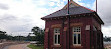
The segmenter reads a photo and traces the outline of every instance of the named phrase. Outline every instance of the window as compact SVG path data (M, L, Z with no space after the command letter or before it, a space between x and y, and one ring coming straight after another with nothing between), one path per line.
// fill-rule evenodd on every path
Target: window
M73 27L73 45L81 45L81 27Z
M56 45L60 45L60 28L54 28L54 44Z
M97 29L94 25L93 27L93 31L97 31Z

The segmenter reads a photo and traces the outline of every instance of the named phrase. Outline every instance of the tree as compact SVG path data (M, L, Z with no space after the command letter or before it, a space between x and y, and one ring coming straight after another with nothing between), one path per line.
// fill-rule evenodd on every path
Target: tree
M42 44L44 43L44 30L36 26L37 27L33 27L31 31L33 32L34 35L35 33L36 41L37 41Z
M4 31L0 31L0 39L6 39L7 37L6 32Z
M36 41L36 40L35 36L32 36L30 35L34 33L29 33L27 37L27 40L30 41Z
M103 41L107 41L105 42L111 41L111 37L109 37L105 36L103 39Z

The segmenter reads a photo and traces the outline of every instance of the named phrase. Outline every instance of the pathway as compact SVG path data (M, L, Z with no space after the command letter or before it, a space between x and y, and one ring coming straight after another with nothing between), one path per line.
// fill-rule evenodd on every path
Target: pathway
M26 46L30 44L19 44L17 45L13 45L5 47L4 49L31 49Z

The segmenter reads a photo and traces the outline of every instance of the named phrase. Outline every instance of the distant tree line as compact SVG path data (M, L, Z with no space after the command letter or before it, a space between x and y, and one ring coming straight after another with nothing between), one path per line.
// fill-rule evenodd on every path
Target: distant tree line
M26 36L14 36L5 34L8 33L4 31L0 31L0 40L3 39L15 41L37 41L37 43L44 44L44 32L45 30L36 26L34 27L30 30L34 33L29 33L28 36L24 37ZM31 36L31 34L34 34L36 36Z
M27 37L28 41L36 41L36 37L34 36L30 36L34 33L29 33Z
M106 36L102 39L106 42L111 41L111 37L106 37Z
M4 39L14 41L29 41L28 36L27 37L23 36L14 36L5 34L8 33L4 31L0 31L0 41Z

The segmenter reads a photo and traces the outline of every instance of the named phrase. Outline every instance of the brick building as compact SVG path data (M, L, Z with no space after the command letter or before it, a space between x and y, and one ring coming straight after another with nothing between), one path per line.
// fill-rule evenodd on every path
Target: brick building
M104 23L95 11L92 10L82 6L76 3L72 0L69 2L70 3L66 5L61 9L53 13L42 18L40 19L45 20L45 30L44 45L44 49L101 49L105 48L103 46L103 35L101 31L101 25L105 24ZM69 14L67 14L67 8L69 4Z

